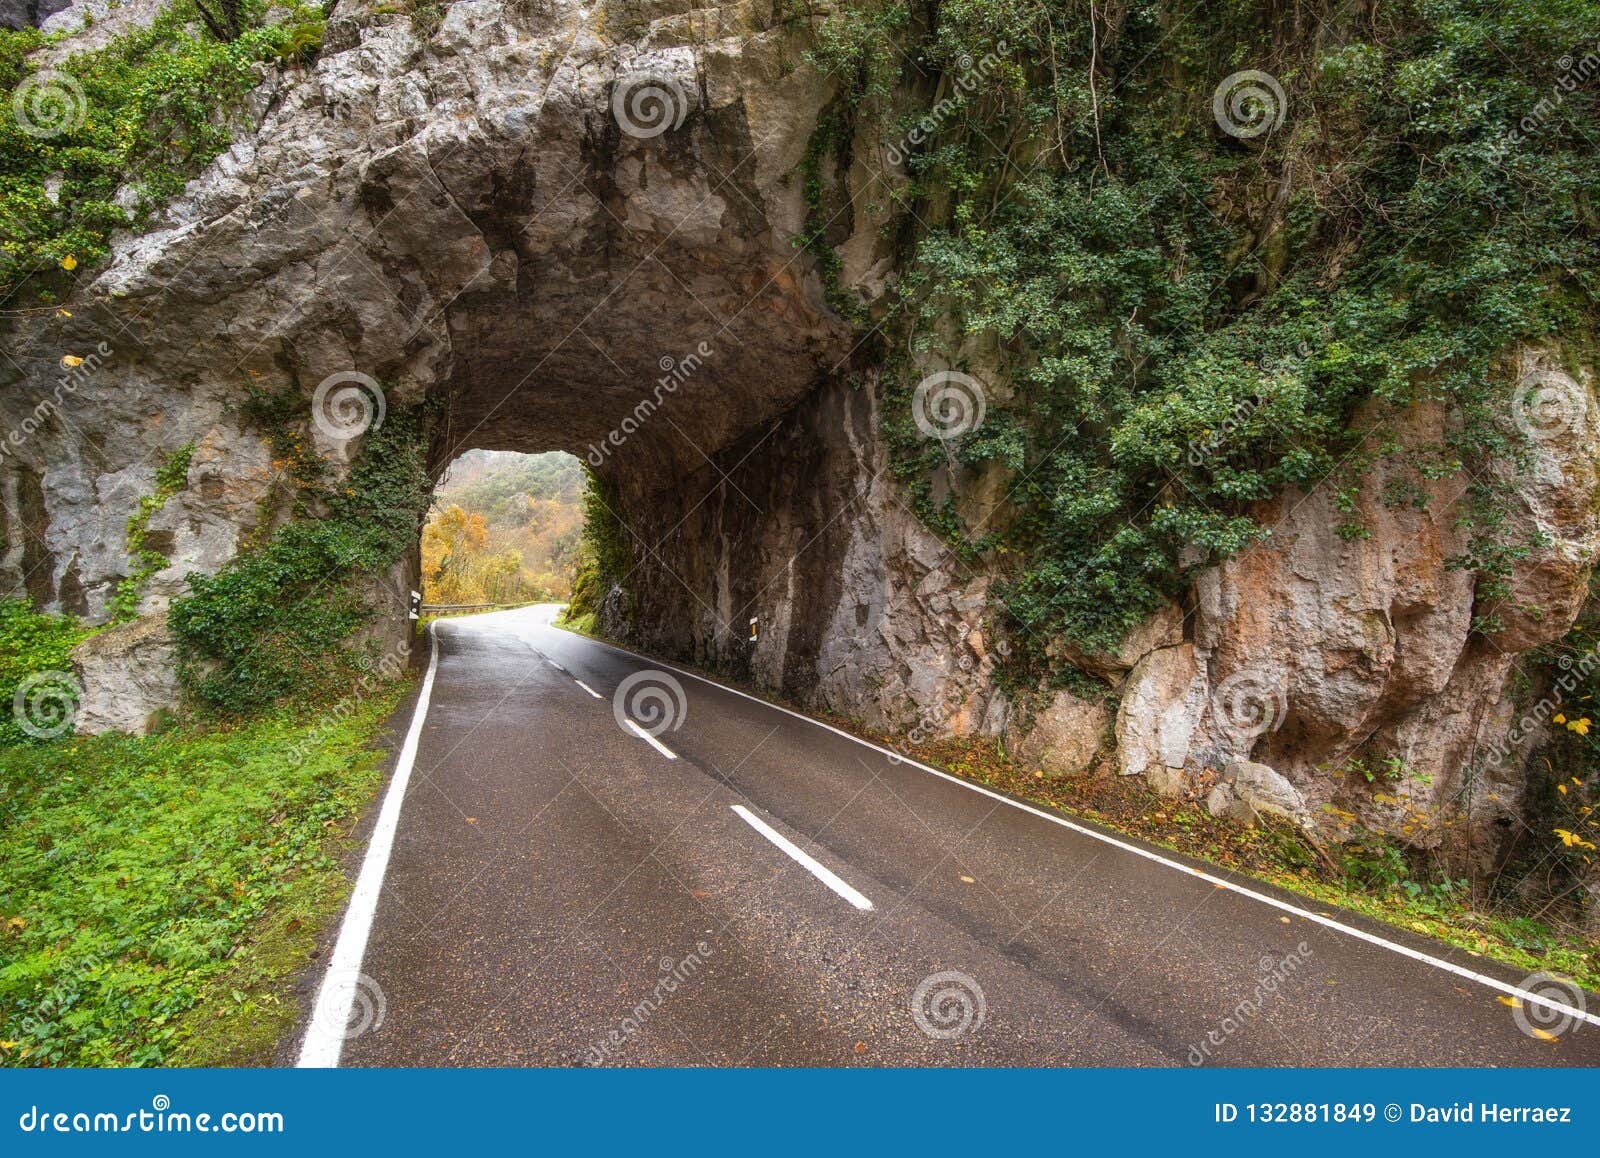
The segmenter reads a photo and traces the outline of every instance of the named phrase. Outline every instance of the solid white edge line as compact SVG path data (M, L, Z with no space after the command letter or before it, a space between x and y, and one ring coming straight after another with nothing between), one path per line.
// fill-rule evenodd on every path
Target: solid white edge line
M762 835L797 862L822 883L858 910L872 911L874 907L870 900L742 805L736 804L729 807Z
M1562 1003L1344 923L1212 875L1133 844L1024 803L922 763L813 718L658 659L570 631L578 637L717 688L828 731L895 760L1075 832L1266 905L1505 994L1600 1027L1600 1015ZM555 629L567 631L551 623Z
M639 737L644 740L669 759L677 759L676 754L665 746L651 734L632 720L624 718L623 723Z
M603 699L604 697L582 681L574 678L574 682L581 688L597 699Z
M360 970L381 893L401 811L415 761L435 679L440 649L436 630L437 622L429 623L430 660L408 730L344 916L296 1063L298 1068L335 1068L339 1063Z

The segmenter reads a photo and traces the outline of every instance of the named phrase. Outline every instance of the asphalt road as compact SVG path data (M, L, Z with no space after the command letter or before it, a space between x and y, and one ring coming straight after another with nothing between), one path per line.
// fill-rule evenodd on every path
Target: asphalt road
M437 667L388 861L362 878L376 906L364 938L360 885L337 950L363 974L333 1056L346 1065L1600 1065L1600 1027L1525 1002L1523 1020L1561 1031L1553 1042L1526 1033L1490 982L1521 986L1522 972L1235 877L1231 886L1195 875L1196 863L1073 828L737 693L551 626L547 606L437 623ZM624 689L622 719L650 724L652 702L672 715L658 736L620 721L615 701L625 680L653 670L671 675L683 700L658 676L642 676Z

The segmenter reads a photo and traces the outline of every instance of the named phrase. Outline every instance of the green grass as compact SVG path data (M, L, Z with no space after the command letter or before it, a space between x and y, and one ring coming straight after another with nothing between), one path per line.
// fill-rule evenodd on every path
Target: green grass
M556 625L576 633L601 639L596 624L597 612L593 610L579 612L574 605L569 604L553 619Z
M285 709L231 728L182 727L147 738L105 736L0 750L0 1065L218 1065L268 1061L297 1014L287 983L310 962L316 933L337 913L350 887L339 866L352 826L381 783L380 758L369 744L403 690L398 684L370 697L342 720Z

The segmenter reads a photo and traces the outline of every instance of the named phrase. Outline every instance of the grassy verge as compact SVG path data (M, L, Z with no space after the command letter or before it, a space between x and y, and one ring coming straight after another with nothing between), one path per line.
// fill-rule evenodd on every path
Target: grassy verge
M1514 904L1476 893L1463 882L1420 882L1407 878L1399 850L1376 842L1320 848L1288 821L1271 821L1252 828L1214 818L1198 804L1159 797L1140 780L1104 768L1076 777L1048 778L1013 761L994 738L963 737L901 747L910 756L991 788L1040 803L1147 842L1239 872L1326 904L1344 908L1529 971L1541 970L1562 974L1591 990L1600 991L1600 944L1576 930L1518 911ZM887 746L889 739L846 721L831 722Z
M1594 991L1600 991L1600 944L1580 931L1518 910L1513 902L1482 896L1461 883L1412 881L1405 876L1399 850L1372 843L1321 849L1293 824L1269 819L1259 827L1246 827L1212 817L1200 805L1159 797L1137 777L1123 777L1104 767L1077 777L1049 778L1012 760L997 739L965 736L914 745L866 727L859 721L814 710L762 689L748 689L768 699L960 777L1196 859L1242 873L1324 904L1337 906L1447 943L1473 954L1527 970L1559 973ZM591 615L556 621L559 626L604 642L627 646L595 632ZM731 684L725 675L688 664L676 665Z
M350 887L339 866L355 822L381 785L381 759L370 743L404 689L396 684L369 698L340 720L286 709L230 728L184 727L146 738L106 736L0 749L0 1065L212 1065L266 1063L297 1013L287 985L309 961L316 933L336 914Z
M555 625L577 633L599 639L604 639L597 632L596 623L597 613L592 611L575 614L575 605L569 604L552 620Z

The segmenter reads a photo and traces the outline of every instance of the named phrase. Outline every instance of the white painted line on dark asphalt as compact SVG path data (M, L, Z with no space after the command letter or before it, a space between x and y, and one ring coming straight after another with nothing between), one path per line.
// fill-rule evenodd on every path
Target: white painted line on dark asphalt
M904 764L1077 833L1297 917L1507 995L1599 1027L1600 1015L1550 998L1443 959L1194 868L1150 850L1077 823L970 782L856 736L838 728L664 661L591 638L593 643L674 672L818 727Z
M571 674L563 666L553 660L547 658L546 661L550 666L564 674Z
M676 754L669 749L647 731L632 720L624 718L623 723L637 735L669 759L677 759Z
M297 1063L300 1068L329 1068L338 1066L353 1003L357 995L362 964L420 740L420 734L429 708L439 657L436 622L428 624L431 647L430 660L408 730L389 785L316 1000Z
M595 691L581 680L574 678L574 682L581 688L595 698L600 699L604 698L601 694Z
M858 910L871 911L874 907L870 900L751 812L744 805L731 805L732 810L756 830L797 862L826 886Z

